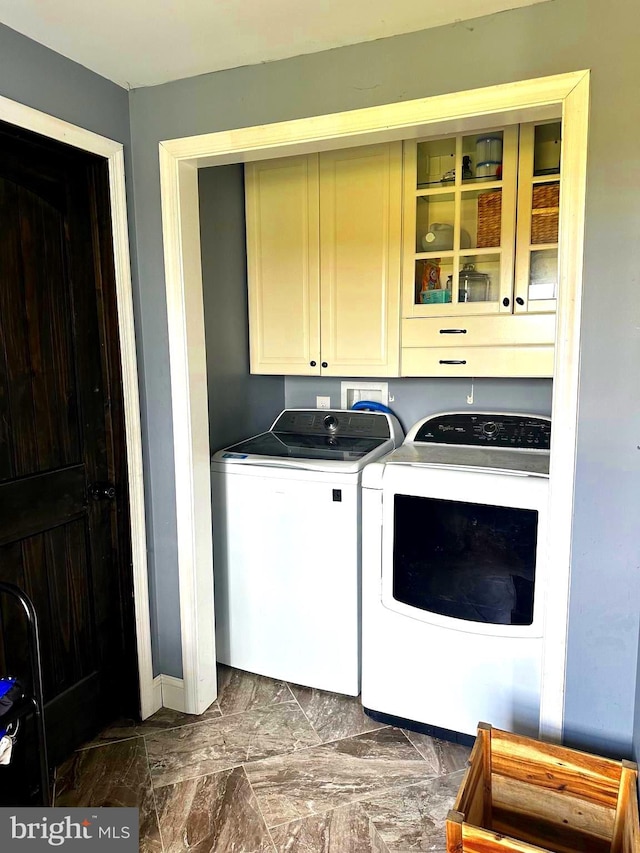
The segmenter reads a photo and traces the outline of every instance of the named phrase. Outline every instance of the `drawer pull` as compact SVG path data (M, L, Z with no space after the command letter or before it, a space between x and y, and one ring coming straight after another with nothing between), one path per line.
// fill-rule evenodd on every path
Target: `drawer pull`
M464 365L467 363L466 360L441 360L443 359L439 360L439 364L460 365Z
M440 329L439 332L441 334L466 334L468 330L464 329Z

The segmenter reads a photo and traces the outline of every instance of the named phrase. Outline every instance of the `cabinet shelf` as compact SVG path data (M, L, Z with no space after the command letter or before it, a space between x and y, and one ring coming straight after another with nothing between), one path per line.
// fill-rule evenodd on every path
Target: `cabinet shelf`
M495 247L471 248L458 250L458 254L460 258L466 258L480 256L496 255L501 253L502 249L499 246ZM456 253L452 250L445 250L441 251L416 253L415 260L452 260ZM554 248L558 245L549 244L549 245L532 246L533 249L545 248Z
M475 248L461 249L459 253L460 259L465 258L479 256L496 255L501 254L502 250L500 246L489 247Z
M531 184L540 184L558 182L560 179L560 172L555 173L540 175L534 175L531 179Z
M442 186L425 189L417 189L415 192L416 198L419 200L445 195L453 195L456 188L453 182Z
M454 252L451 250L444 250L442 251L427 252L415 253L415 260L452 260L454 256Z
M461 193L474 192L482 192L494 189L501 189L503 186L503 180L489 181L468 180L460 184L452 182L437 187L419 188L415 190L415 195L418 200L425 199L442 195L450 195L459 190ZM546 181L552 181L555 176L547 176Z
M504 186L502 180L498 180L496 181L470 181L463 183L460 187L461 193L472 192L483 192L496 189L500 189Z
M556 242L551 242L549 243L530 243L528 247L530 251L538 251L553 250L557 250L559 244Z

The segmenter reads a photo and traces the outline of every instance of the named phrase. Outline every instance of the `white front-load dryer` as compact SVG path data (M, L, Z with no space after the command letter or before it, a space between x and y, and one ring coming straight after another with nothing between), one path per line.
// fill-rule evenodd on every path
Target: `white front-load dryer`
M366 468L363 477L363 644L362 701L365 711L378 720L465 742L475 733L479 720L522 734L538 735L543 642L550 419L541 416L474 413L446 413L423 419L411 429L402 447Z

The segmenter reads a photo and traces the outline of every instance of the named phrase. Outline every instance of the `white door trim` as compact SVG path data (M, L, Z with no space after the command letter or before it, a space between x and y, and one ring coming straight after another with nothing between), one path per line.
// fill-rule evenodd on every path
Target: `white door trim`
M207 383L199 224L198 170L196 165L174 157L160 144L160 162L171 387L174 440L175 490L176 509L184 707L185 712L202 714L217 697L213 593L213 561Z
M580 330L582 296L588 127L589 123L589 77L586 73L567 94L563 102L562 155L561 169L562 181L559 227L559 295L557 312L550 477L548 563L550 578L545 606L546 622L543 650L541 711L541 735L550 740L562 741L564 724L565 686L571 566L579 392Z
M23 128L105 158L108 164L118 320L120 341L122 380L127 456L136 634L139 676L140 710L143 719L149 716L159 707L154 699L147 566L146 532L139 394L126 202L124 161L122 144L4 97L0 97L0 120Z
M568 611L575 467L585 189L589 91L589 71L576 72L346 112L164 141L160 143L161 194L171 369L179 559L179 576L185 710L197 714L215 699L215 654L210 519L209 460L204 448L208 431L197 178L198 167L241 162L454 131L490 123L513 123L562 113L564 139L562 160L563 186L560 214L561 251L552 435L549 552L553 555L551 579L547 592L550 612L543 665L541 735L560 739L563 726Z

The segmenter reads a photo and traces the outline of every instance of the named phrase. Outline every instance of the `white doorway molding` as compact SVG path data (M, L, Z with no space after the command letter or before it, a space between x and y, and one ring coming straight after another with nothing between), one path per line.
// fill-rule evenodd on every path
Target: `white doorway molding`
M157 696L154 700L148 584L145 509L138 377L126 202L124 160L122 144L9 99L0 96L0 120L105 158L108 166L118 322L121 356L122 386L126 441L136 634L141 717L145 719L158 709Z
M185 711L199 714L216 698L213 589L207 395L197 177L198 168L409 138L561 116L563 121L562 182L556 360L554 381L548 552L552 569L546 591L547 610L541 708L541 735L549 739L561 739L563 726L578 397L580 327L589 93L589 71L575 72L341 113L163 141L159 147L174 439L181 628Z

